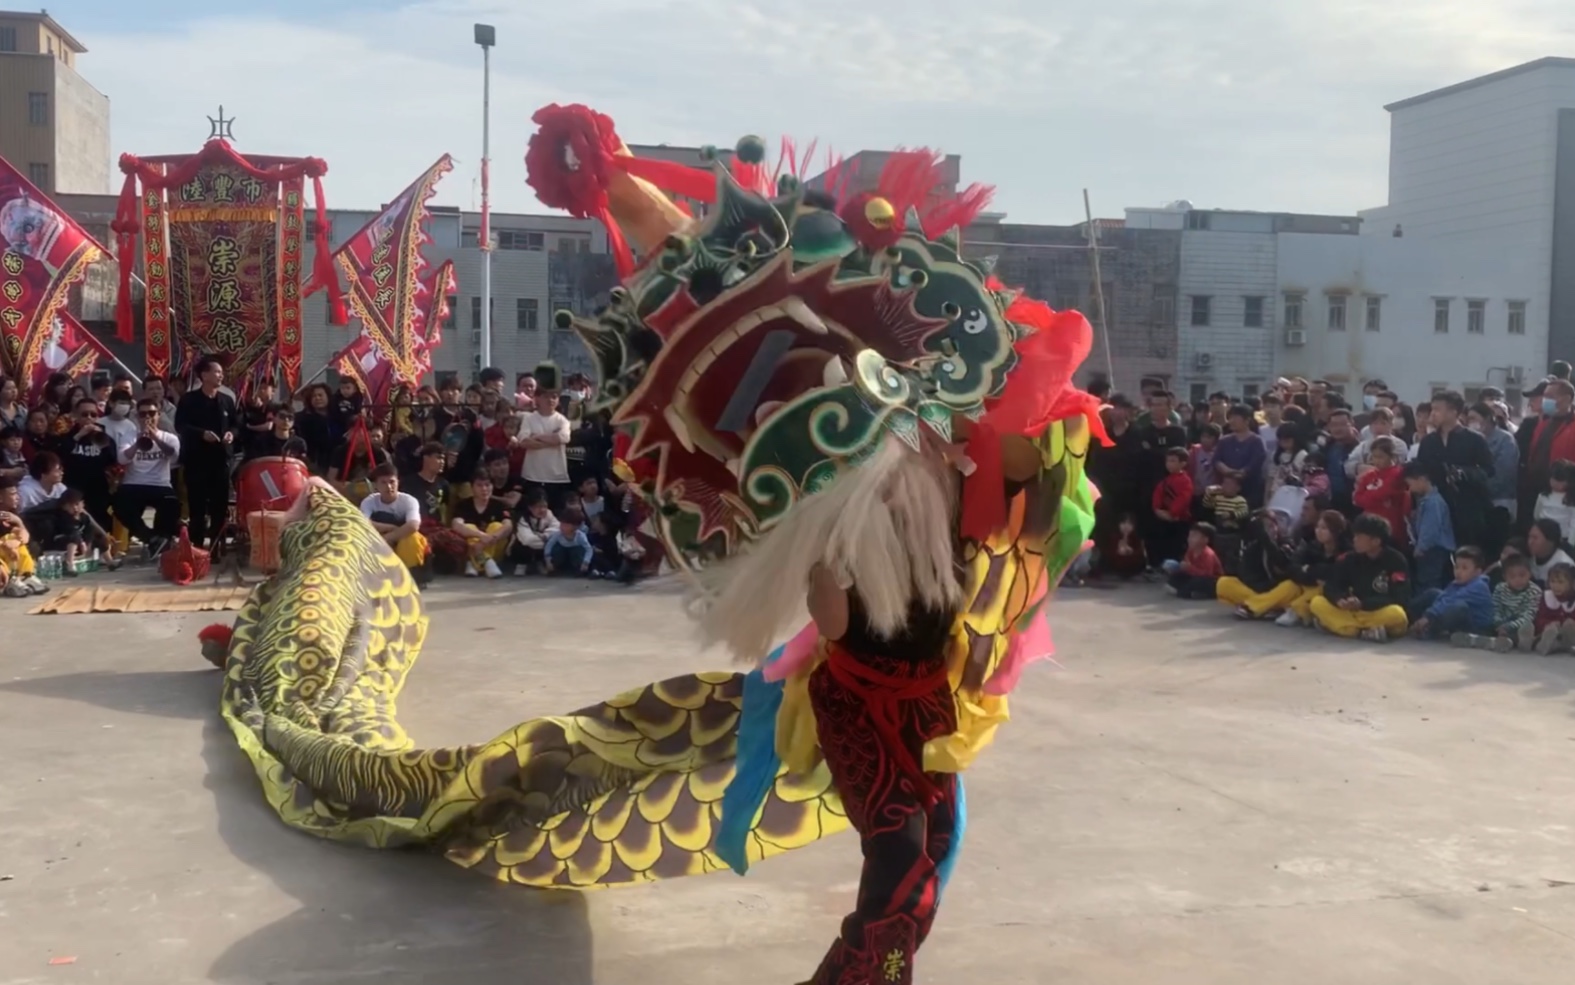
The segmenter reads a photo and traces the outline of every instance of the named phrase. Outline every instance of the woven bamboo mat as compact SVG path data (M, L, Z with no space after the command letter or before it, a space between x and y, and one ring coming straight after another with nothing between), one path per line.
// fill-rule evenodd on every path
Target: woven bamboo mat
M168 587L150 588L82 586L67 588L43 598L40 604L31 610L29 614L138 613L163 612L190 612L236 610L242 606L250 591L250 587Z

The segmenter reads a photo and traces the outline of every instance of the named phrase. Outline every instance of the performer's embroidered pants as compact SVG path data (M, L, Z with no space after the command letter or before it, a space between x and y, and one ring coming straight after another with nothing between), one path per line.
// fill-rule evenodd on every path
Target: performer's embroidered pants
M937 866L950 854L955 831L956 777L950 774L920 773L925 741L955 731L955 704L941 658L923 663L853 654L834 646L832 656L811 675L809 690L823 753L849 818L860 835L864 862L855 909L842 921L841 932L812 979L813 985L904 985L913 981L913 957L931 928L940 894Z

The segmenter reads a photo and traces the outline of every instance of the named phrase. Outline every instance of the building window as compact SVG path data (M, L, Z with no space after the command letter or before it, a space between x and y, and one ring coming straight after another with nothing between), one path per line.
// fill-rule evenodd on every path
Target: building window
M1189 385L1189 402L1196 404L1204 402L1207 397L1207 383L1196 382Z
M1328 331L1346 331L1347 296L1341 295L1328 295L1327 300L1328 311L1327 322Z
M515 230L499 230L495 232L499 250L516 250L543 251L545 247L544 233L537 231Z
M561 253L590 253L590 242L588 237L578 236L565 236L557 239L557 250Z
M1365 312L1364 327L1367 332L1378 332L1381 328L1382 297L1368 295L1365 299Z
M17 52L17 35L15 26L0 26L0 52Z
M454 295L450 295L447 299L447 312L444 321L443 328L448 331L454 331L457 327L457 307L458 297Z
M1507 333L1513 335L1526 335L1526 319L1527 301L1509 301L1508 308Z
M1190 230L1206 230L1210 229L1210 222L1211 214L1207 212L1192 211L1187 214L1187 221L1186 228Z
M471 330L481 330L481 300L479 296L471 297ZM495 299L489 299L489 328L492 327L490 323L495 313Z
M1258 384L1243 384L1242 389L1242 396L1244 401L1254 399L1259 396L1260 388Z
M462 248L476 248L479 244L479 232L475 230L463 230L461 234L461 239L460 243Z
M1261 328L1264 324L1264 298L1260 296L1246 296L1244 300L1244 310L1243 323L1244 327Z
M29 180L38 188L47 192L50 188L50 164L33 162L28 164Z
M1435 298L1434 303L1434 327L1435 333L1443 334L1449 331L1451 300L1446 298Z
M1485 312L1486 300L1468 300L1468 311L1467 330L1468 334L1485 334Z
M539 329L539 317L538 302L537 298L518 298L517 303L517 328L521 331L529 331L533 332Z
M1289 329L1299 329L1303 327L1303 307L1304 295L1287 293L1283 296L1284 316L1284 326Z
M1193 295L1190 300L1191 304L1190 325L1195 326L1208 326L1210 322L1211 296Z
M1152 318L1154 325L1172 327L1175 323L1175 285L1163 284L1157 284L1153 287Z
M43 126L49 124L49 103L48 94L44 92L28 92L28 102L29 124L39 126Z

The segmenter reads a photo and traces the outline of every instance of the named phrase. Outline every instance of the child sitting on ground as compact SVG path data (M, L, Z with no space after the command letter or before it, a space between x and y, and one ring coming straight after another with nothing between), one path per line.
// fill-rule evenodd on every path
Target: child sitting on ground
M559 522L549 509L545 490L536 487L526 494L522 514L515 527L514 544L510 547L509 560L514 566L515 576L542 573L545 569L545 553L547 541L559 528Z
M116 556L115 543L87 511L83 492L69 488L58 499L56 508L57 512L51 535L42 545L42 551L64 551L63 575L77 578L76 561L90 556L94 548L100 549L104 554L103 563L108 570L116 570L121 564Z
M1533 650L1542 655L1549 655L1556 652L1570 652L1575 646L1575 565L1561 562L1552 566L1547 575L1547 589L1542 592L1537 613L1529 630L1523 629L1518 638L1522 649Z
M1415 586L1418 591L1443 587L1452 566L1450 560L1456 547L1449 508L1442 495L1435 487L1428 466L1417 460L1403 467L1402 473L1415 502L1410 529L1415 566Z
M1460 646L1506 653L1513 649L1523 632L1531 632L1541 600L1542 590L1533 583L1529 562L1519 554L1507 557L1496 566L1502 573L1502 581L1492 589L1494 616L1494 629L1492 634L1458 633L1451 637L1451 643Z
M593 553L591 544L584 528L585 522L584 514L576 508L566 509L560 520L559 528L546 539L545 547L546 567L547 574L567 576L575 575L584 576L589 574Z
M1412 617L1411 634L1424 639L1444 639L1491 633L1494 625L1494 608L1488 579L1484 573L1485 557L1479 549L1466 545L1454 552L1454 579L1449 586L1421 591L1407 604L1408 615Z
M1187 549L1181 561L1167 560L1161 564L1168 577L1167 591L1183 599L1215 599L1218 579L1224 575L1222 565L1212 546L1215 530L1210 523L1200 522L1192 526L1188 534Z

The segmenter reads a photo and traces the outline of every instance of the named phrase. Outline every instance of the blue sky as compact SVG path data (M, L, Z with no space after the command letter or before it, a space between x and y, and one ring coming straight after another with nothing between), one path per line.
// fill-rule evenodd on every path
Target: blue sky
M114 150L147 155L195 150L207 133L206 118L223 102L243 151L321 156L329 162L328 201L338 207L372 207L389 199L444 151L458 161L438 201L470 207L480 158L480 58L470 32L478 19L498 27L493 76L494 201L500 210L541 211L524 182L522 158L532 110L547 102L585 102L613 116L628 143L729 144L744 133L814 139L847 153L864 147L931 146L963 155L964 179L998 185L997 204L1017 222L1071 222L1081 218L1081 188L1089 186L1098 214L1185 198L1203 207L1348 212L1384 203L1388 121L1382 104L1544 55L1575 53L1575 6L1563 0L1111 0L1096 4L1063 0L919 0L849 7L838 0L617 0L373 3L356 0L274 0L246 12L192 0L54 0L50 13L89 48L78 70L112 100Z

